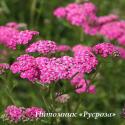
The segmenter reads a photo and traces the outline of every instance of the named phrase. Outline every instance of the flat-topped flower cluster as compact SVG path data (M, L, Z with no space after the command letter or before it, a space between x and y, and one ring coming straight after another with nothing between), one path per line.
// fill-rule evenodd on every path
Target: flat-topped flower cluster
M38 35L40 33L36 31L27 30L21 31L17 29L18 25L17 23L9 23L4 26L0 26L0 44L2 44L8 47L8 48L15 49L16 49L16 46L19 45L23 45L28 44L29 41L31 41L34 35Z
M22 56L18 57L16 61L11 65L10 70L14 73L19 73L21 78L27 79L33 82L39 81L42 84L51 84L56 82L60 80L67 80L71 81L72 85L75 86L76 90L77 93L81 93L86 92L95 93L95 87L90 85L89 86L90 81L84 79L84 74L89 73L96 69L96 68L98 64L98 60L95 54L99 54L103 57L106 57L110 55L114 55L112 54L118 51L117 47L112 44L107 42L101 43L91 47L81 45L77 45L69 49L73 52L73 56L50 57L48 57L43 54L48 54L55 53L58 49L58 47L54 41L42 40L37 42L30 45L26 50L26 52L36 52L41 53L45 56L35 57L34 57L28 54L20 55ZM76 83L75 79L78 79ZM37 47L32 47L35 46Z
M25 107L18 107L14 105L9 105L11 106L7 106L4 112L4 116L3 114L4 120L6 120L11 122L15 122L16 123L21 121L26 122L24 121L29 121L38 120L38 119L43 117L43 113L45 113L45 110L43 108L35 107L23 108Z
M86 2L81 4L77 3L71 3L64 7L59 7L54 11L54 15L60 19L65 19L70 23L73 25L78 26L82 28L86 34L93 35L100 35L105 37L109 39L110 40L116 40L121 45L125 45L125 22L124 20L120 20L118 16L114 14L112 14L101 16L97 16L97 9L95 5L93 3L89 2Z

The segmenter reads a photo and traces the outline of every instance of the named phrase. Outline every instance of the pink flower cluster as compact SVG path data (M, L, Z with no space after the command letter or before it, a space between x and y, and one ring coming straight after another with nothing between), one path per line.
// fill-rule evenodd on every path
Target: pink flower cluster
M41 54L45 55L57 52L66 52L70 50L72 48L70 46L66 45L57 45L56 42L48 40L40 40L30 45L26 50L26 52L30 53L37 52Z
M124 45L125 45L125 37L124 39L125 33L125 21L111 21L113 22L106 23L103 25L101 27L99 33L100 31L100 34L111 40L117 40L119 44Z
M110 55L114 55L112 54L118 52L118 49L116 48L117 47L112 44L107 42L103 42L105 43L100 43L96 45L93 47L93 51L97 54L101 54L102 57L106 57Z
M36 62L34 57L30 56L27 54L23 55L21 55L21 56L17 58L17 62L15 62L11 65L10 70L12 70L13 73L20 73L20 77L22 78L26 78L31 81L35 81L37 78L39 74L37 73L39 73L37 67L36 66Z
M46 40L40 40L30 45L26 50L26 52L31 52L29 53L33 52L37 52L43 54L55 53L57 50L57 46L55 42L54 41Z
M17 61L12 64L10 68L13 73L20 73L20 77L29 79L31 81L35 81L37 80L41 82L42 83L50 83L54 81L57 81L61 79L68 79L72 78L72 76L78 72L86 73L90 73L93 69L95 69L98 62L96 58L92 52L87 50L81 50L83 51L76 52L74 57L67 56L63 56L58 58L52 57L54 58L40 57L35 58L27 54L21 56L17 58Z
M91 52L91 48L85 46L79 45L74 47L73 48L74 54L74 58L75 66L77 70L77 72L88 73L90 73L94 68L95 70L98 63L98 61L95 55Z
M56 81L60 79L65 79L69 77L71 77L70 69L70 65L72 65L73 61L72 62L73 58L71 57L66 56L61 58L50 58L52 59L45 57L39 57L35 58L26 54L17 58L17 62L15 62L12 64L10 69L11 69L13 73L20 73L21 78L26 78L30 80L31 81L35 81L37 80L42 82L43 83L50 83L54 81Z
M71 81L71 83L75 88L76 93L80 94L86 92L91 93L95 93L95 87L94 85L90 85L90 80L85 80L84 78L84 74L89 73L96 69L97 64L98 66L98 61L94 53L97 54L101 54L102 57L107 57L108 55L112 55L113 53L118 52L119 49L112 44L107 42L101 43L96 45L92 47L79 44L75 46L72 49L70 46L64 45L57 45L54 41L46 40L40 40L30 45L26 50L27 53L36 52L43 54L45 56L39 57L34 57L27 54L22 55L19 57L17 59L11 66L10 69L13 73L19 73L21 78L27 79L33 82L37 81L38 82L42 84L50 84L56 82L60 80L67 80ZM73 53L73 56L51 57L44 57L52 53L69 51L70 49ZM120 54L124 55L123 50Z
M9 121L11 122L15 122L16 123L20 121L32 120L36 120L42 117L43 113L45 113L45 110L42 108L34 107L28 108L20 107L16 107L15 105L12 105L8 106L5 110L4 116L5 114L4 118Z
M34 57L27 54L21 56L17 58L17 61L12 64L10 68L10 70L14 73L19 73L21 78L25 78L31 81L37 81L41 83L41 84L45 84L47 83L49 84L55 82L59 80L71 80L71 83L78 77L80 76L75 74L79 74L83 76L83 74L88 73L89 73L93 70L95 70L98 63L98 61L95 55L93 54L92 49L91 47L81 45L77 45L72 48L72 50L72 51L74 54L74 56L73 57L67 56L57 57L59 58L53 57L50 58L46 57ZM79 93L81 93L86 92L93 93L95 92L95 88L94 86L89 84L90 83L88 79L86 82L84 78L83 78L79 80L74 84L72 85L76 88L76 92ZM51 47L47 47L46 44L42 46L46 48L46 54L52 53ZM32 52L38 51L39 50L35 47L32 46L33 45L35 44L36 46L37 42L33 44L32 45L28 48L32 49L30 50L34 49ZM63 44L62 48L64 49L60 49L60 51L64 51L70 49L71 49L69 46L64 46ZM57 45L57 52L58 50L58 46L60 45ZM44 42L48 42L47 40ZM42 45L42 41L40 41L41 43ZM49 44L50 46L52 45L51 44ZM76 76L75 77L75 78L72 77ZM88 87L89 85L89 88L86 88ZM53 42L52 44L53 47Z
M65 7L61 7L57 8L54 12L54 15L58 17L59 18L66 18L66 20L68 20L72 25L81 26L85 28L86 30L90 24L92 25L96 20L96 15L95 17L96 9L95 5L91 4L93 3L87 2L89 3L82 4L72 3L70 4Z
M90 2L87 2L83 4L73 3L70 4L65 7L61 7L57 8L54 12L54 15L58 17L59 18L64 18L68 21L73 25L79 26L82 27L85 33L91 35L98 35L98 34L103 36L109 39L110 40L117 40L120 45L125 45L125 21L119 20L119 17L117 15L111 14L103 16L99 16L99 18L96 13L96 8L94 4Z
M94 94L95 92L95 87L94 85L90 85L90 80L86 80L84 79L84 75L85 73L89 73L94 69L95 69L98 63L98 61L95 56L92 52L92 48L87 46L84 46L79 44L79 45L74 46L72 49L72 50L74 53L74 58L76 62L77 63L75 63L78 70L77 70L79 73L75 75L71 81L71 84L74 86L76 90L75 90L78 94L86 92Z
M50 83L54 81L56 81L60 79L67 79L71 77L73 72L71 72L73 64L73 58L68 56L66 56L59 58L55 58L39 57L35 58L26 54L24 55L23 55L18 58L17 57L17 62L16 62L12 64L10 69L11 69L13 73L20 73L21 78L26 78L30 80L31 81L35 81L37 80L41 82L42 83Z
M93 94L95 94L95 86L94 85L90 85L90 80L86 80L84 79L84 75L80 73L76 75L76 77L75 75L71 81L71 83L74 87L75 86L76 91L75 89L76 93L78 93L79 94L87 92Z
M24 45L28 43L32 38L34 35L38 35L39 33L36 31L32 31L28 30L20 31L15 28L15 25L14 28L9 24L6 26L0 26L0 44L2 44L8 47L8 48L15 49L16 49L17 44L18 45L22 45L20 44Z
M9 69L9 64L4 63L0 63L0 74L2 74L5 70Z
M5 115L7 119L11 121L16 123L21 120L22 114L23 113L22 109L17 107L13 105L9 106L5 109Z
M51 59L44 57L40 57L36 58L36 62L38 67L40 71L40 80L38 80L42 83L51 83L55 81L66 79L70 79L74 74L76 72L73 72L74 62L72 57L66 56L62 56L64 57L56 58L49 58Z
M45 110L43 108L33 107L29 107L31 108L26 108L23 114L24 116L23 117L24 119L33 120L37 120L37 119L42 117L43 114L41 113L45 113Z

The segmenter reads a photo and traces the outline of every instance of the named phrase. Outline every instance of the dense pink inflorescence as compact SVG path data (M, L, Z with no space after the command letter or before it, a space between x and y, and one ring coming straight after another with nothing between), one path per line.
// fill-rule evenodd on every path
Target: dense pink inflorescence
M28 118L28 119L32 120L40 118L44 115L42 114L46 112L45 111L43 108L36 107L33 107L29 108L25 109L25 110L24 114L23 114L26 119Z
M53 83L51 82L57 81L61 79L70 79L74 73L72 70L73 70L73 58L68 56L64 56L60 58L51 58L51 59L44 57L40 57L36 58L36 62L38 67L40 70L40 79L41 83Z
M23 44L24 45L28 43L32 38L34 35L38 35L38 32L36 31L32 31L28 30L20 31L14 28L6 26L0 26L0 44L3 44L8 47L12 49L16 49L16 46L19 45Z
M26 54L17 58L17 61L12 64L10 70L14 73L20 73L21 78L26 78L30 80L31 81L37 80L41 82L42 83L50 83L54 81L58 81L60 79L69 79L74 73L73 71L72 73L72 69L74 61L73 63L73 58L68 56L64 56L60 58L55 58L39 57L35 58Z
M17 44L22 44L23 45L27 44L31 39L32 41L32 37L35 35L36 35L40 34L36 31L24 30L25 31L20 31L19 35L17 37Z
M95 86L94 85L90 85L90 81L89 80L85 80L84 77L84 75L80 73L75 76L74 77L71 81L71 83L74 87L75 86L76 91L75 89L76 93L80 94L81 93L87 92L93 94L95 93Z
M33 81L37 79L38 75L38 71L36 66L35 59L34 57L28 55L28 54L24 54L26 55L23 55L17 58L17 61L12 64L10 68L10 70L14 73L20 73L21 78L26 78L30 80L31 81Z
M62 13L60 11L59 13L60 7L55 10L54 13L54 15L60 18L64 18L68 21L73 25L79 26L82 27L87 34L95 35L97 32L99 27L97 27L96 22L97 24L96 10L96 6L90 2L87 2L83 4L73 3L70 4L65 7L63 7L63 10L65 10L65 16L58 16ZM58 14L55 14L56 13L58 12Z
M112 44L107 42L103 42L105 43L100 43L96 45L93 47L93 51L97 54L101 54L102 57L106 57L113 54L113 53L118 52L118 49L116 48L117 47Z
M78 72L86 73L90 73L93 69L95 69L98 62L96 58L92 52L88 48L76 52L74 53L74 57L67 56L63 56L58 58L52 57L54 58L43 57L39 57L35 58L26 54L21 56L17 58L17 61L12 64L10 70L14 73L19 73L21 77L22 78L26 78L30 80L31 81L40 81L42 84L47 83L51 83L55 81L66 79L70 79L71 78Z
M55 53L57 50L57 45L54 41L46 40L40 40L30 45L26 50L26 52L38 52L42 54L44 54Z
M87 49L82 49L75 52L74 55L74 59L76 70L79 72L86 73L90 73L94 68L95 70L98 63L98 61L96 57L90 50L91 49L85 48Z
M73 25L78 26L82 28L86 34L93 35L99 35L103 36L108 39L111 40L117 40L119 44L124 45L125 45L125 21L119 20L119 17L117 15L113 14L111 14L103 16L97 16L96 11L97 13L96 8L94 4L90 2L86 2L82 4L74 3L72 3L63 8L64 11L65 9L65 16L60 17L60 18L64 18ZM55 16L56 16L58 17L59 16L55 14ZM58 9L58 7L56 11L55 9L55 13Z
M14 105L11 105L7 107L4 112L5 118L5 119L10 121L11 122L15 122L16 123L20 121L33 120L31 121L36 120L43 117L43 115L45 112L45 110L43 108L35 107L23 108L25 107L18 107Z
M5 111L6 117L11 121L16 123L20 121L22 117L22 111L23 113L22 109L17 107L13 105L9 106L5 109Z
M106 37L111 40L116 39L117 39L123 34L124 30L124 29L120 27L120 23L118 22L110 22L112 23L108 23L102 26L99 32L100 34L105 36Z
M84 25L88 25L88 23L92 23L91 20L92 19L93 19L92 21L96 19L95 15L96 9L95 5L89 2L88 3L82 4L72 3L68 5L65 7L60 7L58 8L54 11L54 15L58 17L59 18L66 18L66 20L67 20L73 25L79 26Z

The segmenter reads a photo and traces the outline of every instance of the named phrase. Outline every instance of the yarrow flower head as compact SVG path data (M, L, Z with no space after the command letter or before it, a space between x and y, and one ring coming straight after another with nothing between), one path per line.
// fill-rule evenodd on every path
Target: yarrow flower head
M26 78L30 80L31 81L33 81L37 79L38 75L38 71L36 67L35 58L31 56L27 55L29 54L24 54L26 55L23 55L17 58L17 62L15 62L11 65L10 70L14 73L20 73L20 77L22 78Z
M117 52L118 54L118 49L116 48L117 47L112 44L107 42L103 42L105 43L100 43L96 45L93 47L93 51L97 54L101 54L102 57L106 57L110 55L113 55L114 52Z
M42 40L38 41L30 45L26 50L26 52L37 52L43 54L55 53L57 50L57 45L54 41L46 40Z
M9 106L5 109L5 117L12 122L15 122L16 123L20 121L22 117L22 111L23 113L22 109L17 107L13 105Z
M74 66L73 57L65 56L64 56L60 58L55 58L39 57L35 58L26 54L17 58L17 61L15 62L11 65L10 70L14 73L20 73L20 77L22 78L26 78L30 80L31 81L35 81L37 80L41 82L42 83L50 83L54 81L58 81L60 79L68 79L75 73L72 71Z
M82 23L86 24L88 20L88 18L93 18L91 19L95 18L95 15L96 9L95 5L89 2L88 2L84 4L82 4L72 3L68 5L65 7L61 7L57 8L54 12L54 15L59 18L66 18L66 20L67 20L73 25L80 26L84 24Z
M107 23L103 25L102 26L100 29L99 34L100 34L111 40L118 39L122 34L123 36L124 30L124 29L120 27L120 23L117 21L113 22Z
M80 72L85 73L89 73L94 69L95 69L98 62L96 58L89 47L85 47L81 45L80 44L81 49L76 49L72 50L74 51L74 57L67 56L57 57L59 58L52 57L54 58L44 57L36 57L36 58L27 54L21 56L17 58L17 61L12 64L10 68L13 73L19 73L21 78L26 78L31 81L37 81L41 83L42 84L51 83L55 82L59 80L64 80L71 79L75 74ZM42 51L44 54L47 53L58 50L58 45L57 47L55 43L45 40L47 41L43 41L37 42L31 45L27 50L28 51L33 52L37 50L38 50L39 47L41 52ZM38 46L38 48L36 47L33 46ZM79 46L77 47L79 48ZM52 47L53 46L55 47Z
M17 44L22 44L23 45L27 44L31 39L32 41L32 37L35 35L38 35L40 33L36 31L24 30L26 31L20 31L19 35L17 37Z
M86 49L81 49L81 50L74 53L74 59L76 70L79 72L86 73L90 73L94 68L95 70L98 63L98 61L96 57L90 50Z
M63 79L68 79L72 78L72 76L78 72L83 72L83 73L87 72L88 73L92 71L92 70L96 68L97 62L96 58L95 57L91 52L86 51L80 54L76 54L78 55L74 57L67 56L63 56L59 58L55 58L39 57L35 58L26 54L21 56L17 58L17 61L12 64L10 68L13 73L19 73L21 78L26 78L30 80L31 81L40 81L42 84L47 83L51 83L55 81L57 81Z
M65 7L61 7L57 8L54 12L54 15L58 17L59 18L63 18L67 20L67 21L73 25L81 27L84 31L87 34L92 35L90 36L97 35L102 36L106 38L106 39L113 40L117 40L120 45L125 45L125 21L121 20L120 21L118 15L112 14L101 16L97 16L97 11L96 7L93 3L89 2L86 2L82 4L75 3L71 3L69 4Z
M85 80L84 78L84 74L80 73L79 73L75 76L74 76L72 80L70 81L73 86L75 86L75 89L76 93L80 94L83 93L87 92L93 94L95 94L95 86L94 85L90 85L90 80Z
M45 110L43 108L35 107L23 108L25 107L18 107L14 105L11 105L7 107L4 112L3 116L3 120L7 120L11 122L17 123L21 121L29 121L38 120L38 119L43 117L43 115L45 112Z
M22 114L25 116L22 116L26 119L31 120L36 120L42 117L43 115L44 112L45 114L45 110L42 108L36 107L33 107L25 109L25 112Z
M32 31L28 30L20 31L14 28L6 26L0 26L0 44L2 44L12 49L16 49L16 46L19 45L23 44L24 45L28 43L32 38L34 35L38 35L38 32L36 31Z
M73 70L73 58L68 56L62 56L64 57L56 58L49 58L51 59L44 57L40 57L36 58L36 62L38 67L40 70L40 79L41 83L51 83L55 81L57 81L61 79L70 79L74 73L72 70Z

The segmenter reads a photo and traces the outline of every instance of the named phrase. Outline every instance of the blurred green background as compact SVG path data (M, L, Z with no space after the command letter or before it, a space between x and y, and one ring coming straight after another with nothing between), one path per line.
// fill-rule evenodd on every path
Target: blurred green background
M79 43L87 45L92 45L99 42L103 42L102 38L100 39L96 37L85 35L80 28L71 26L64 21L59 20L53 16L53 12L56 7L68 5L67 4L75 1L73 0L0 0L0 25L3 25L8 22L15 21L19 23L26 23L29 29L34 29L40 32L40 38L45 39L53 40L58 43L71 45L72 46ZM117 113L117 116L112 118L100 118L96 120L92 119L88 120L84 118L76 118L69 120L65 119L61 119L60 125L90 125L125 125L125 119L121 118L120 114L125 103L125 61L117 59L112 59L110 58L106 60L102 60L102 66L100 70L98 75L97 80L93 81L96 86L97 91L95 95L86 94L78 95L74 93L71 93L71 98L69 102L65 104L55 104L62 109L61 112L64 112L66 107L68 106L72 109L77 106L78 98L82 99L78 112L88 111L91 112L113 112ZM45 107L42 99L42 95L46 97L47 96L45 88L40 88L40 85L29 84L27 80L22 80L16 75L11 74L11 72L7 72L8 77L6 79L5 74L1 76L0 81L0 113L2 114L5 107L10 104L13 104L13 100L8 96L12 95L17 105L26 107L31 106L38 106ZM98 12L97 10L98 15L105 15L110 13L114 13L119 15L121 19L125 19L125 0L89 0L97 6ZM2 77L5 77L5 80L9 87L4 87L6 86ZM0 125L1 124L8 124L1 121ZM29 125L29 123L20 123L25 124ZM67 87L67 83L65 83L65 87ZM41 123L45 124L49 125L49 123ZM10 50L7 51L11 53ZM5 93L8 92L9 94Z

